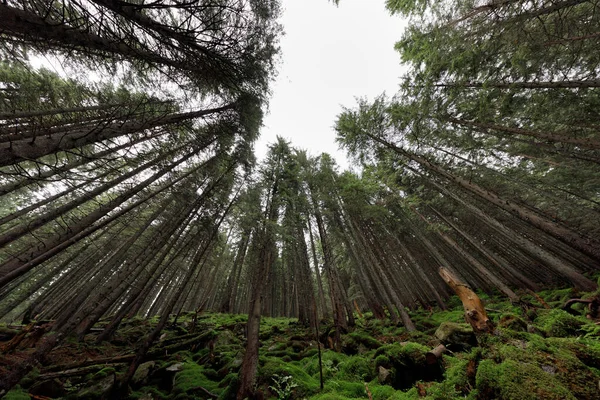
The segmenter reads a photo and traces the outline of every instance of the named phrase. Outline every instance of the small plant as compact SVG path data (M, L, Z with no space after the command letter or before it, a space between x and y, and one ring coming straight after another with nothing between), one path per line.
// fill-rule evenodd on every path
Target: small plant
M293 380L293 376L283 376L275 374L272 378L275 385L268 388L276 393L279 400L286 400L291 398L292 392L294 388L298 386Z
M326 359L322 361L323 368L323 372L324 376L334 376L338 371L338 364L333 362L335 361L330 359Z

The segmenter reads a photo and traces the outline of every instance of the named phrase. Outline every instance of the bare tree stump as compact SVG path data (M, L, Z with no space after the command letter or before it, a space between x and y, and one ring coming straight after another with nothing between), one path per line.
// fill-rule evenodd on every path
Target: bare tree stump
M463 305L465 312L465 320L472 326L475 333L477 334L493 332L494 327L493 323L488 317L483 303L473 290L447 269L440 266L439 273L442 278L453 290L460 299Z

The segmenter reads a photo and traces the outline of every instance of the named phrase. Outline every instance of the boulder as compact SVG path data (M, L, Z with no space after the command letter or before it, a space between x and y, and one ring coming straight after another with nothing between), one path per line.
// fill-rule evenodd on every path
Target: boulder
M477 340L473 329L467 324L462 324L451 322L443 322L438 328L435 333L435 337L451 351L463 351L468 350L472 347L477 345Z
M36 382L29 390L30 394L35 396L53 398L65 397L67 393L62 382L58 379L54 379L46 380L40 382Z
M387 369L382 366L378 366L378 383L382 385L391 384L391 374L390 370Z
M149 384L153 384L157 386L160 390L167 391L171 391L173 387L175 375L180 371L183 370L183 363L178 362L170 365L166 367L159 368L152 372L149 379Z
M155 367L156 363L155 361L149 361L144 363L140 364L131 380L132 387L140 387L146 384L150 375L150 374Z
M220 332L215 341L214 344L215 347L224 346L233 344L237 344L241 341L234 335L234 333L229 330L225 330L221 332Z
M103 399L107 399L110 397L110 393L114 386L116 382L116 375L112 373L100 379L81 389L77 394L77 399L94 400Z
M173 372L175 373L180 371L183 370L183 363L176 363L171 365L166 368L166 371Z

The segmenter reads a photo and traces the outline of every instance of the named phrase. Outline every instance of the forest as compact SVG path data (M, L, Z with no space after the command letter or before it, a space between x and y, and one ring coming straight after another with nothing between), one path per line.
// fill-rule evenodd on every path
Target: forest
M356 166L344 171L331 154L312 154L281 137L269 145L266 157L258 161L255 152L279 64L282 4L275 0L6 0L0 2L0 396L9 399L368 399L596 399L600 397L600 31L599 0L386 0L387 13L408 23L394 47L405 69L396 88L373 99L361 98L341 108L333 124L339 144Z

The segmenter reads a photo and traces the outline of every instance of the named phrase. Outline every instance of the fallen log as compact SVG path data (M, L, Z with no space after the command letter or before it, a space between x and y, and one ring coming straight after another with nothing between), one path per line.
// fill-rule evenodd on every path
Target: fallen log
M151 356L159 355L164 353L166 354L189 348L191 349L198 344L203 342L207 342L213 339L217 336L216 332L212 330L201 334L193 336L192 338L176 343L151 349L148 353L148 356L153 357Z
M45 372L49 374L49 373L57 371L63 371L81 368L89 366L98 365L102 365L123 363L127 363L131 361L135 356L135 354L126 354L113 357L104 358L92 359L77 363L69 364L55 365L44 369Z
M427 364L431 365L437 363L444 353L448 352L448 349L442 344L440 344L430 351L425 354Z
M0 353L8 353L15 349L21 342L29 332L33 331L36 326L35 323L31 323L26 326L19 332L9 341L0 346Z
M188 393L196 391L199 391L203 393L208 397L217 399L219 397L218 395L211 392L205 388L201 386L198 386L187 390L187 394Z
M186 348L191 347L201 342L211 340L214 336L214 331L209 331L179 343L172 344L168 346L164 346L152 348L147 354L146 359L152 359L166 357L173 353ZM131 353L112 357L89 360L74 364L52 366L44 370L47 372L60 371L85 367L93 365L125 363L131 362L135 358L135 354Z
M442 278L453 290L460 299L463 305L465 312L465 320L472 326L474 331L476 334L489 333L495 329L492 321L488 317L483 303L477 295L467 284L463 282L455 275L445 268L440 267L439 274Z
M0 341L7 341L11 339L18 334L19 334L20 330L16 329L12 329L11 327L4 327L0 326Z
M106 363L89 366L64 370L56 372L52 372L41 374L37 376L36 380L46 380L50 379L68 377L85 375L85 374L101 370L106 367Z

